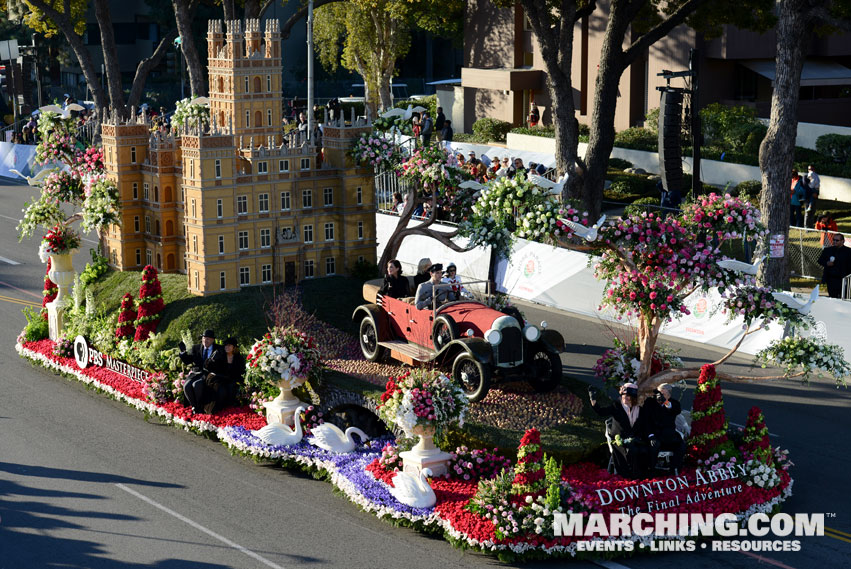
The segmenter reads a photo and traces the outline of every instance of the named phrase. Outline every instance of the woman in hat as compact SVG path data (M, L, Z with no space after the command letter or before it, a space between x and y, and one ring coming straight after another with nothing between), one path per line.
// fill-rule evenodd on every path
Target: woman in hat
M223 349L217 352L209 363L209 371L205 383L207 388L204 392L203 408L205 412L211 414L221 409L235 404L239 387L242 383L245 370L245 358L240 354L237 339L230 337L223 342Z
M430 258L422 258L419 262L417 268L417 273L414 277L414 289L418 288L420 284L428 281L431 277L428 269L432 266L432 262Z
M599 405L596 400L597 390L593 386L589 387L589 398L593 409L600 416L611 417L613 421L607 421L608 434L612 439L612 449L616 472L627 478L642 478L648 470L649 450L647 439L649 419L646 412L638 403L638 389L636 383L626 383L619 388L620 402L605 406Z

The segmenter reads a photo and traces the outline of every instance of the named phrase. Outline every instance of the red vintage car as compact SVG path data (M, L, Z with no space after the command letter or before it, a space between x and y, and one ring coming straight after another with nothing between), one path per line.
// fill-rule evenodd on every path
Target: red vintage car
M396 360L413 365L432 362L446 370L463 389L471 401L479 401L486 396L492 380L499 377L522 376L538 391L549 391L557 386L562 376L562 366L559 354L563 351L564 339L557 331L547 329L544 322L541 327L525 322L517 309L499 311L477 300L464 299L420 310L413 303L413 299L397 299L377 294L381 281L372 281L364 285L364 299L370 303L359 306L354 312L353 319L359 322L359 342L365 358L374 362L388 355Z

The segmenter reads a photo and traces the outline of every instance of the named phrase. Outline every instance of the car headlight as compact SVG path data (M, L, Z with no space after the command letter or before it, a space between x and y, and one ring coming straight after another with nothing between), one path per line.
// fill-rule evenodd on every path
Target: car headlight
M485 334L485 338L488 343L492 345L497 345L501 342L502 338L502 334L499 330L489 329Z
M536 326L532 325L529 325L524 328L523 334L527 341L532 342L536 342L540 338L541 334L540 330Z

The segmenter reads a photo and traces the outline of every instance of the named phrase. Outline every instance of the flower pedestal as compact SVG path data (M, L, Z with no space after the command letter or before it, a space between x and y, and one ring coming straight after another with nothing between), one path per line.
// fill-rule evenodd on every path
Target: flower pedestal
M72 263L72 257L76 250L63 254L50 253L51 267L48 275L58 288L58 292L54 301L47 304L49 331L49 338L54 341L58 340L64 328L64 313L69 299L68 288L73 282L75 274Z
M294 425L294 413L299 406L307 407L308 405L300 400L292 393L292 389L300 386L302 382L292 385L288 380L282 380L275 383L281 390L280 395L271 401L264 403L266 411L266 420L269 425L276 424L283 424L293 428Z
M403 472L416 475L424 468L429 468L435 477L440 476L447 473L450 454L442 451L434 443L435 426L427 426L417 425L413 430L413 434L418 435L421 439L411 450L398 453L403 461Z

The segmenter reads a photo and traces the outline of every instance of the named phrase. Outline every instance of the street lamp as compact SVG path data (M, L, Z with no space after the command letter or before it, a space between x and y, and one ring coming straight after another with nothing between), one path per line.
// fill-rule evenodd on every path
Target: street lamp
M180 57L180 68L181 94L181 99L185 98L184 87L184 57L182 49L182 37L178 36L174 41L174 45L178 52Z

